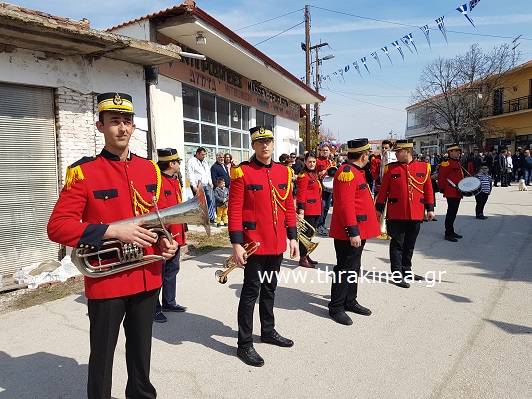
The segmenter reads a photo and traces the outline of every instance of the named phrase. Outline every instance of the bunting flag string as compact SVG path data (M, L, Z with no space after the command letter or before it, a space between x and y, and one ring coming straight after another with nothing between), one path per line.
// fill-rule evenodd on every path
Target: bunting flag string
M448 43L446 32L444 24L444 16L441 17L435 20L439 29L443 35L445 39L446 43Z
M413 55L413 49L419 54L418 50L414 41L413 33L412 32L390 43L397 49L404 62L405 56L400 44L401 42ZM360 77L362 77L360 66L356 60L342 68L330 74L335 76L340 83L345 82L344 72L346 74L352 70L351 65L356 70ZM478 4L481 0L471 0L466 3L456 8L471 24L474 28L475 26L468 12L472 11ZM445 15L434 20L448 45L448 41L444 20ZM430 49L431 49L430 32L429 24L418 27L423 33ZM318 84L319 88L323 84L327 85L327 78L331 84L334 84L331 75L319 76ZM386 55L389 60L391 65L394 65L387 46L384 46L379 49ZM382 71L382 65L376 50L370 54L378 64ZM367 62L367 56L363 56L360 60L367 72L371 74ZM300 81L306 81L302 77Z
M362 57L361 60L368 73L370 73L370 72L367 65L366 61L366 57Z
M481 1L479 0L470 0L469 3L469 10L472 11L475 6Z
M402 50L400 46L398 41L397 40L393 42L392 43L399 52L402 57L402 58L404 62L404 55Z
M430 50L431 48L431 44L430 42L429 31L430 33L428 25L425 25L419 28L423 31L423 32L428 43Z
M387 46L383 46L381 49L387 56L389 60L393 67L393 63L389 54Z
M374 53L371 53L371 56L376 60L378 64L380 69L382 70L382 67L377 53L376 52L372 52Z
M464 15L465 18L470 22L473 27L475 27L475 26L472 20L468 15L467 10L467 4L463 4L463 5L455 9Z

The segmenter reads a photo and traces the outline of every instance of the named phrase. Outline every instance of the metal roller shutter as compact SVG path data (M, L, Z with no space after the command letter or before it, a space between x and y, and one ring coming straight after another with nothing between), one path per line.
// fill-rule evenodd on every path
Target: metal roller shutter
M57 160L53 100L53 89L25 86L19 86L0 83L0 273L11 274L16 268L51 259L57 259L59 246L48 240L46 230L47 222L57 198L58 194Z

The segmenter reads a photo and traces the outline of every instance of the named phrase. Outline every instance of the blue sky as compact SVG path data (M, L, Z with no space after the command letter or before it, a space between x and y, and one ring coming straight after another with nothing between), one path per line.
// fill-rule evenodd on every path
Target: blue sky
M255 1L249 0L222 1L216 0L197 0L196 5L237 33L299 78L305 76L305 58L299 44L304 41L304 4L310 5L311 23L311 44L326 42L330 45L319 52L321 57L332 54L334 58L323 62L319 73L332 77L319 91L328 98L321 108L323 127L330 130L341 142L358 137L376 139L390 137L390 132L398 137L403 137L406 124L406 108L410 103L410 96L417 85L422 68L439 56L450 58L466 52L471 45L477 43L486 51L505 43L509 43L521 34L519 49L523 56L523 62L532 59L532 2L528 0L513 0L509 2L494 0L481 0L470 14L476 29L455 9L463 4L466 0L372 0L310 0L304 1L282 0ZM14 4L56 15L76 19L88 18L93 28L101 30L181 3L164 0L131 0L126 3L113 0L92 0L88 2L73 2L69 0L20 0ZM400 42L405 57L404 61L391 43L412 32L418 53L411 54ZM448 43L446 43L434 20L445 15ZM427 24L430 29L431 49L419 27ZM348 65L351 69L339 79L331 74ZM380 49L387 45L393 66ZM378 53L382 69L370 55L374 50ZM354 60L361 66L361 77L352 67ZM361 65L361 57L367 57L368 73ZM298 24L299 25L272 39L259 43ZM261 23L284 14L289 15Z

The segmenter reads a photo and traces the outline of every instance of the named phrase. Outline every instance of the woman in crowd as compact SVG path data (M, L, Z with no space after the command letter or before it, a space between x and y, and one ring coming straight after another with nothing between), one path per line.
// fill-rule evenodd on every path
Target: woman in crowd
M316 162L317 158L315 152L308 152L305 156L305 167L302 173L298 175L297 183L298 189L296 201L297 201L297 216L299 220L304 220L315 229L319 218L322 213L322 188L316 172ZM307 253L307 249L300 241L299 245L300 253L299 265L308 268L314 268L318 262L311 259ZM311 233L305 230L306 236L311 236Z

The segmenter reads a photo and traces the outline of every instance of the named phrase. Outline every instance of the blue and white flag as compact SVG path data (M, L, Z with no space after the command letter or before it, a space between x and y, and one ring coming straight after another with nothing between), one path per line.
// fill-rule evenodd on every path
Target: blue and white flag
M447 43L448 43L447 37L446 36L446 32L444 24L444 16L443 16L435 20L436 24L437 23L439 29L442 33Z
M387 47L388 46L385 46L380 49L387 55L387 56L391 64L393 65L393 63L389 55L389 53Z
M361 60L368 73L370 73L366 62L366 57L362 57Z
M479 0L470 0L469 3L469 10L472 11L475 6L481 1Z
M413 54L413 52L409 45L408 38L405 36L400 39L405 45L408 50Z
M379 65L380 69L382 69L380 61L377 53L375 52L371 53L371 56L376 60Z
M471 18L468 16L467 11L467 4L463 4L463 5L457 8L456 10L462 13L467 20L475 27L475 26Z
M360 70L357 62L358 61L354 61L353 63L353 67L354 66L356 70L359 74L361 76Z
M417 54L418 52L417 47L416 47L414 42L413 35L414 34L410 33L407 35L403 36L404 42L407 46L412 45L416 51Z
M392 43L399 52L401 55L404 62L404 55L402 50L400 46L398 41L395 41Z
M431 47L431 46L429 34L429 29L428 25L425 25L421 27L420 28L424 34L428 43L430 49Z
M339 77L338 76L338 71L333 72L333 75L336 76L340 83L341 83L341 81Z
M343 69L340 69L339 72L341 76L344 83L345 83L345 79L343 75L344 72Z
M346 73L350 70L350 66L348 65L346 65L344 69L344 70Z

